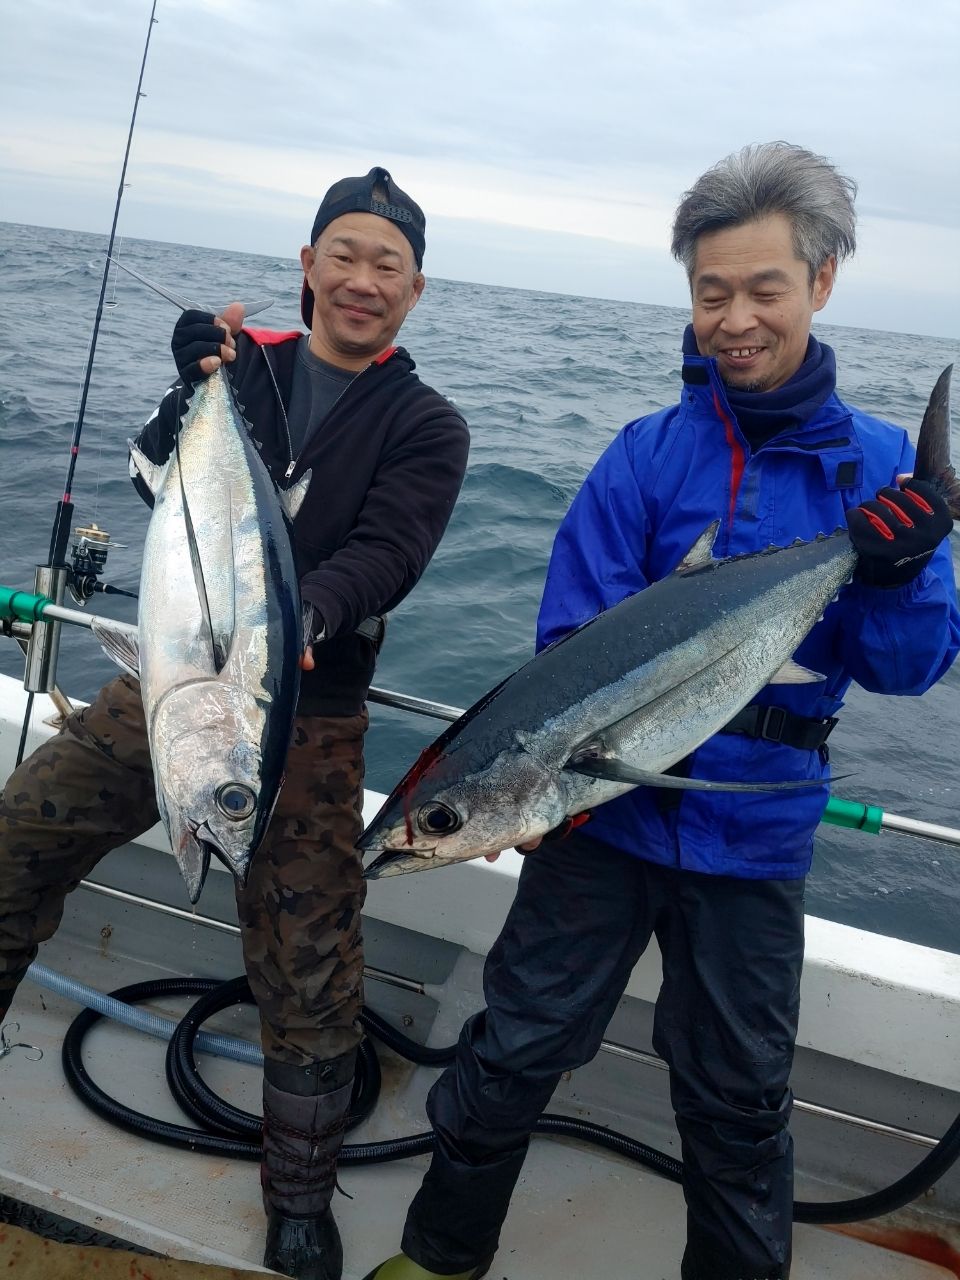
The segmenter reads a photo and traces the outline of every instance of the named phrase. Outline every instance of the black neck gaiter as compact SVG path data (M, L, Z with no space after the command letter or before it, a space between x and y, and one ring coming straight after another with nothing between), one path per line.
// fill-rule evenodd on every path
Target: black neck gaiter
M832 347L819 343L811 333L803 363L794 375L783 385L775 390L751 392L737 389L725 384L726 398L736 417L738 425L753 450L760 448L765 442L785 431L804 426L816 413L836 389L836 361ZM684 354L698 354L692 326L687 326L684 337Z

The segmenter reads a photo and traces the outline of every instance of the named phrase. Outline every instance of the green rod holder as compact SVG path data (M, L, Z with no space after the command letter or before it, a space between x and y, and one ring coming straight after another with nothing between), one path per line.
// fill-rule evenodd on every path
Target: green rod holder
M39 620L46 608L54 603L49 597L0 586L0 617L6 619L33 622Z
M881 808L837 797L830 797L821 821L825 823L872 834L879 834L882 828L884 814Z

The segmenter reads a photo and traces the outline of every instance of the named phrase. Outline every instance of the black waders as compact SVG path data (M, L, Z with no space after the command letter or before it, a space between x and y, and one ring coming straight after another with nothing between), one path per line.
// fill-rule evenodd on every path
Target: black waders
M260 1176L268 1221L264 1265L296 1280L342 1280L342 1245L330 1205L336 1181L336 1161L341 1145L352 1092L356 1055L354 1051L331 1060L300 1068L264 1059L264 1149Z

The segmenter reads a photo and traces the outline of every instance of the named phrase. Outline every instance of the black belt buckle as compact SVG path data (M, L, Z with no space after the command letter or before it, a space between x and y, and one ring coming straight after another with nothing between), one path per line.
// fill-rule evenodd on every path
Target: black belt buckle
M371 615L360 623L356 629L356 634L362 635L373 643L378 655L384 642L386 627L386 617L382 615Z
M757 728L757 736L762 739L776 743L781 742L787 719L787 712L782 708L771 704L763 709Z
M822 722L822 735L820 745L824 745L838 722L838 717L826 717Z

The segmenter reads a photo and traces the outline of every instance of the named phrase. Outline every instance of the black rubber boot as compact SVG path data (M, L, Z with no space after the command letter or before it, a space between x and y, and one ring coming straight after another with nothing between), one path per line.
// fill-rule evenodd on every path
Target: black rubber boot
M339 1232L330 1207L317 1216L309 1218L292 1218L274 1211L269 1213L263 1264L279 1274L300 1280L342 1280L343 1254Z
M791 1265L789 1256L783 1263L759 1263L730 1256L702 1238L698 1239L688 1229L688 1240L681 1267L681 1280L789 1280Z
M264 1067L264 1153L260 1171L264 1202L268 1220L264 1265L294 1280L341 1280L343 1260L339 1233L330 1206L336 1178L336 1166L352 1092L356 1055L354 1051L338 1058L298 1068L266 1059Z
M414 1262L402 1253L378 1265L363 1280L479 1280L487 1274L492 1261L470 1270L451 1274L428 1271Z

